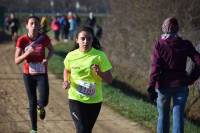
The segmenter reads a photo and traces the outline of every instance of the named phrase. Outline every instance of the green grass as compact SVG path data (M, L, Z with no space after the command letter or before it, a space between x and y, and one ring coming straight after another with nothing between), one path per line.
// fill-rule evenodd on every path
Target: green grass
M111 86L105 84L104 87L103 93L104 95L104 103L109 106L122 115L129 119L137 122L148 128L153 132L157 131L156 130L157 117L157 113L156 106L153 105L139 98L128 96L123 93L119 88L115 88ZM187 120L185 122L185 133L200 133L200 127L196 125L195 125ZM171 120L171 126L172 124L172 118Z
M104 97L104 103L112 108L118 112L122 115L130 119L138 122L145 126L154 130L154 127L151 126L156 124L156 115L157 115L155 106L146 102L141 99L135 97L129 96L128 96L121 91L120 89L112 87L112 86L105 84L104 87L103 91Z
M59 56L55 55L54 55L49 62L49 70L55 74L58 78L62 78L62 71L60 71L64 69L63 61L63 58Z
M58 78L62 78L64 66L63 62L68 52L69 49L70 51L73 47L73 43L72 42L66 43L62 42L55 45L57 46L54 46L54 50L55 50L54 56L50 59L49 64L49 70L55 74Z
M156 106L153 105L145 101L140 98L132 96L128 96L122 92L119 88L115 88L109 85L105 84L104 85L103 93L104 99L104 103L109 106L114 110L119 113L123 116L129 119L137 122L141 124L146 127L153 132L155 132L157 119L157 113ZM72 42L68 43L59 43L55 46L54 44L55 54L49 62L49 69L59 77L57 78L62 78L62 74L64 66L63 63L65 57L68 52L73 46ZM190 122L186 120L185 127L185 133L200 133L200 127L197 126Z

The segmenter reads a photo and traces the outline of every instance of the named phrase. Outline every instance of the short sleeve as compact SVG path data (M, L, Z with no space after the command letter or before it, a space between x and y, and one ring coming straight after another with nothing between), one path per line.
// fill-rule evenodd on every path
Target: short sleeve
M24 37L20 37L17 39L16 46L18 48L24 49L24 45L25 47L24 42L27 42L22 40L24 40Z
M64 60L64 65L66 70L70 70L70 69L69 56L67 55Z
M102 72L105 72L111 69L112 67L112 66L109 60L105 54L106 53L102 53L100 57L100 68Z

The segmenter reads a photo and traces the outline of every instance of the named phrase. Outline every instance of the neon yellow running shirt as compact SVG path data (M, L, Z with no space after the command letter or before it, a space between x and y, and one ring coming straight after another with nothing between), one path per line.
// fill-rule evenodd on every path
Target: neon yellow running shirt
M102 72L106 72L112 68L111 64L104 52L93 48L90 51L86 52L82 52L78 49L75 50L69 53L66 57L64 61L65 69L69 71L70 71L70 87L68 93L68 98L70 99L79 101L85 103L98 103L102 101L103 100L102 91L102 79L94 73L91 67L94 64L99 65L100 68Z

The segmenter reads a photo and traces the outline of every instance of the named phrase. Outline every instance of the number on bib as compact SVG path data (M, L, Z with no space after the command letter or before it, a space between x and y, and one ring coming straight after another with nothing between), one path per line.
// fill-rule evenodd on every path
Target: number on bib
M91 83L80 80L79 82L78 80L78 86L77 91L80 93L78 94L89 96L95 96L96 92L96 84L95 83Z
M29 63L29 73L32 74L44 74L45 72L45 66L43 64L39 63Z

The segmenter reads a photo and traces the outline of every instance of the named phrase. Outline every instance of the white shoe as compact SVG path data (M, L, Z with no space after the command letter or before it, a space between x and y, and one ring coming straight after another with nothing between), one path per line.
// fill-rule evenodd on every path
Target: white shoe
M30 133L37 133L37 131L33 130L31 130Z

